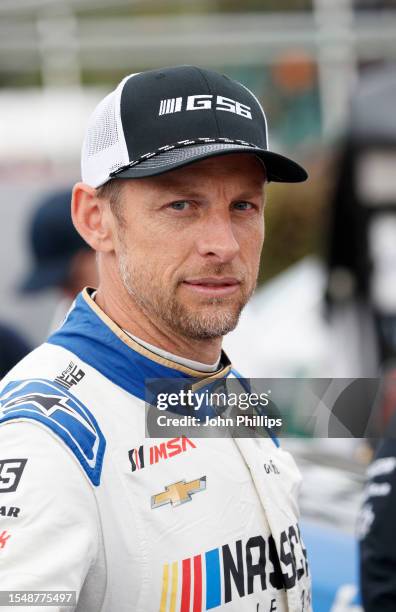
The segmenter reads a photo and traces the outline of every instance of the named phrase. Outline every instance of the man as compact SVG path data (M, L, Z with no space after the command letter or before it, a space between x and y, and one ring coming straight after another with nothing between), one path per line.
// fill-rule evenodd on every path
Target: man
M30 242L34 263L33 267L21 284L20 289L23 294L34 294L53 287L58 290L61 298L56 308L49 330L51 332L55 330L63 320L77 294L86 286L97 286L97 274L95 256L94 252L78 233L73 225L70 213L71 189L63 189L46 195L34 213L30 227Z
M310 576L297 522L296 493L300 479L294 460L271 439L145 439L145 380L152 378L206 384L235 375L226 355L221 352L222 336L235 327L242 309L255 288L263 239L263 188L266 181L302 181L306 171L290 160L267 150L266 116L254 95L242 85L212 71L184 65L128 76L97 106L89 123L82 154L82 179L73 190L72 213L76 229L98 254L99 288L81 293L63 327L7 377L1 397L3 415L0 430L2 501L5 517L1 521L0 576L3 589L76 590L79 612L201 611L214 608L241 611L277 612L310 610Z

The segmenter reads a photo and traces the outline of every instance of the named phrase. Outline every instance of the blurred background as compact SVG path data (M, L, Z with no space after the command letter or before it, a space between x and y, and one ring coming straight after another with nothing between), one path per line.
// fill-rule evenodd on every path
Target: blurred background
M239 370L249 377L393 377L396 352L396 44L396 0L100 0L0 0L0 324L0 360L4 371L22 354L45 339L49 331L60 322L79 286L95 280L91 254L74 236L67 217L70 187L80 177L79 156L86 120L98 101L128 73L175 64L195 64L221 71L249 86L262 102L268 118L271 148L292 156L308 168L311 179L302 185L269 185L265 241L258 292L243 314L238 329L226 338L225 346ZM294 449L304 473L303 510L314 563L315 611L358 611L354 526L362 492L365 467L371 455L371 445L349 440L294 443ZM376 401L377 420L367 435L380 435L396 406L394 386L379 385Z

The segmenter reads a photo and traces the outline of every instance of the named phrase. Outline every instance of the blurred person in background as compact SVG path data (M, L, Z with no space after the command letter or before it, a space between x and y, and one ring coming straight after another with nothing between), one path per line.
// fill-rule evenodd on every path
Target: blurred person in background
M344 343L355 350L355 358L361 369L360 376L382 375L380 392L367 417L370 428L366 434L373 437L374 459L367 471L367 481L362 509L358 518L357 531L360 542L360 578L362 602L366 612L394 612L396 608L396 535L394 524L396 509L396 235L396 126L394 112L396 101L396 65L370 71L363 77L353 98L350 128L341 159L340 172L333 211L333 239L330 258L329 304ZM383 438L377 448L375 436ZM356 405L356 410L360 412L361 405Z
M363 75L352 99L350 126L342 148L337 169L338 173L331 211L330 244L328 257L329 279L327 295L333 333L340 337L341 368L344 360L356 366L352 375L361 376L376 376L380 369L392 368L396 357L396 126L394 109L396 104L396 66L391 65L380 69L372 69Z
M1 588L59 588L76 591L80 612L151 611L219 609L242 612L311 612L310 570L298 523L298 491L301 478L292 456L269 434L249 438L148 440L145 434L145 406L147 377L202 387L238 377L222 347L222 337L237 325L240 313L255 289L264 234L264 190L267 182L303 182L308 174L294 161L268 150L266 117L257 99L245 86L215 72L191 66L178 66L129 75L96 108L89 121L82 154L82 179L73 190L73 220L80 233L99 254L99 289L82 291L62 327L5 381L1 394L0 443L6 457L25 457L8 469L14 476L7 502L24 510L19 519L8 516L2 520L4 546L0 556ZM216 414L208 403L207 414Z
M22 336L12 328L11 328L3 323L0 326L0 379L2 379L24 356L30 352L31 348Z
M74 227L71 216L71 189L64 189L46 195L37 208L31 220L29 240L33 259L33 267L21 284L20 291L26 294L31 294L50 289L58 289L60 296L60 300L48 329L50 333L57 328L64 318L77 294L86 286L97 286L97 271L95 253L81 237Z
M394 612L396 608L396 535L395 526L396 504L396 415L394 414L387 428L385 437L382 441L377 450L375 458L367 470L367 481L362 509L360 513L357 528L357 532L360 542L360 579L362 600L365 612ZM393 410L396 406L396 375L387 381L388 395L393 395Z
M360 541L360 579L362 600L365 612L394 612L396 608L396 537L395 526L396 504L396 360L392 363L388 362L383 374L381 390L378 401L377 420L375 424L376 430L383 436L375 451L374 459L368 468L363 503L357 522L357 534Z

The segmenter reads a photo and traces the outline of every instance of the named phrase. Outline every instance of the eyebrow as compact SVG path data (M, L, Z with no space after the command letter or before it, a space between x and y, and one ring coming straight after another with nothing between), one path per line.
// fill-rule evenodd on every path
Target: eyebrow
M180 182L169 182L170 183L161 186L160 190L162 194L172 193L174 197L176 192L176 194L180 194L180 197L193 198L199 198L206 197L206 195L198 189L193 189L186 185ZM248 199L254 197L256 197L258 193L262 194L264 190L265 183L258 182L255 186L250 187L240 192L237 196L238 199Z

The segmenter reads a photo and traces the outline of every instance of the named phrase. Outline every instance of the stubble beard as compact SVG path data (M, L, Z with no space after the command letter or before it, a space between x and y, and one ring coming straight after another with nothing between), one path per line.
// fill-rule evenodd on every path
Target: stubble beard
M127 293L147 316L163 323L178 335L194 340L201 340L218 338L224 336L236 327L242 310L254 292L255 286L250 291L246 291L244 283L241 284L242 291L238 300L219 297L207 298L200 308L193 310L177 299L176 288L173 292L165 290L157 285L154 278L148 278L143 276L137 267L133 267L124 249L119 255L118 264L119 273L122 283ZM212 270L212 275L220 275L222 270Z

